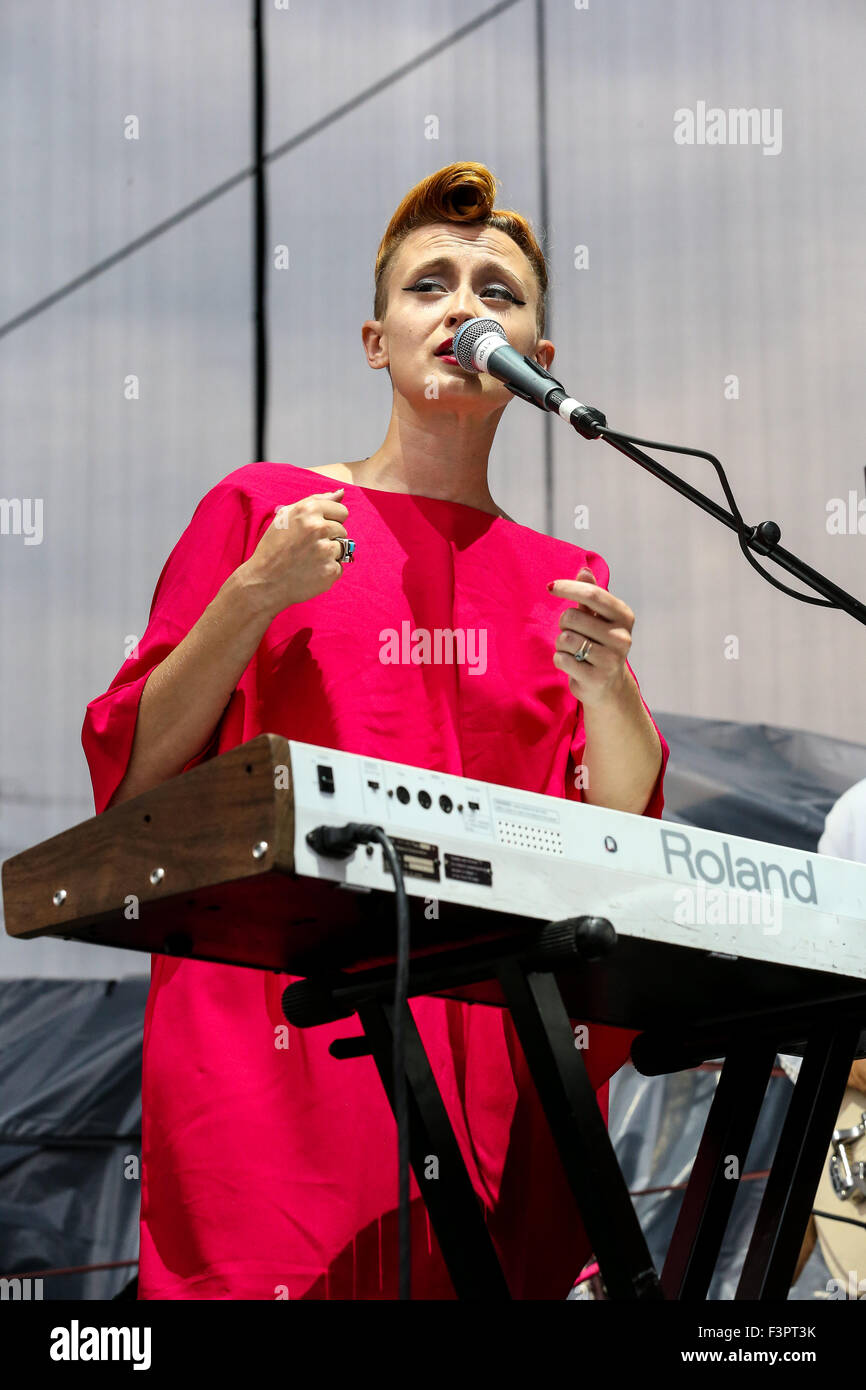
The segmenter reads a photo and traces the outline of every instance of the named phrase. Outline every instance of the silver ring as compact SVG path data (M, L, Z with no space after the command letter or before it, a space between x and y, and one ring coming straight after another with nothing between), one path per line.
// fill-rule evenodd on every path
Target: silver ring
M582 662L586 660L590 649L593 644L591 640L587 638L583 643L579 651L573 653L575 661Z
M342 564L352 563L354 559L355 541L346 537L336 538L340 544L341 550L339 561Z

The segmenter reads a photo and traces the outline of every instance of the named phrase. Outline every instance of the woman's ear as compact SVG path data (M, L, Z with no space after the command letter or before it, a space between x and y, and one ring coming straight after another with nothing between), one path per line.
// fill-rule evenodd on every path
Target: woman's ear
M376 320L367 320L362 326L362 340L369 366L374 369L380 369L389 365L389 359L382 321Z
M549 370L555 354L555 347L551 340L544 339L540 339L537 344L535 349L534 356L537 362L547 370Z

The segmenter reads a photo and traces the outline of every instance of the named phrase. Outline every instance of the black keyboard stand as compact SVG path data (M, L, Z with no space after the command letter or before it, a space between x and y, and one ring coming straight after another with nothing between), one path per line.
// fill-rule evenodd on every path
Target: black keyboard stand
M843 1008L834 1027L825 1017L806 1023L807 1039L802 1066L790 1101L736 1293L736 1300L786 1300L829 1144L860 1037L863 1013L862 1006L850 1017ZM777 1044L767 1038L766 1026L751 1036L746 1028L737 1043L729 1047L664 1266L662 1282L666 1297L689 1302L706 1298L739 1182L730 1175L732 1158L738 1174L742 1173L777 1051L785 1051L793 1021L789 1015L782 1021ZM650 1071L674 1069L671 1055L653 1057L653 1039L645 1034L634 1043L635 1065L647 1065ZM723 1054L716 1037L705 1056Z
M661 1288L567 1014L553 971L567 960L596 959L615 943L615 935L605 919L584 917L538 927L519 940L457 949L410 964L409 996L428 995L483 979L499 980L575 1199L611 1297L623 1299L661 1298ZM406 1031L406 1063L410 1116L410 1159L458 1299L509 1299L509 1291L422 1043L410 1013ZM332 1043L331 1053L338 1058L372 1054L392 1107L393 970L379 968L304 980L286 989L283 1009L290 1022L303 1027L358 1013L365 1036ZM438 1157L438 1180L428 1182L424 1175L426 1158L433 1153Z
M499 982L610 1300L705 1300L777 1051L785 1051L792 1038L807 1038L802 1068L790 1103L736 1295L737 1299L786 1299L862 1024L864 1004L834 1005L831 1011L790 1010L754 1025L732 1019L730 1028L674 1038L646 1031L633 1042L632 1057L639 1072L657 1074L685 1069L711 1058L726 1058L660 1279L654 1267L579 1049L555 974L556 969L602 959L616 944L615 932L605 918L579 917L533 928L518 938L454 948L410 962L409 996L441 994L485 979ZM409 1012L405 1037L410 1129L410 1161L459 1300L508 1300L510 1293L418 1031ZM329 1051L338 1058L372 1055L392 1107L393 965L376 968L311 974L286 989L282 1002L288 1022L303 1028L358 1014L364 1036L335 1041ZM428 1156L438 1157L438 1180L424 1178Z

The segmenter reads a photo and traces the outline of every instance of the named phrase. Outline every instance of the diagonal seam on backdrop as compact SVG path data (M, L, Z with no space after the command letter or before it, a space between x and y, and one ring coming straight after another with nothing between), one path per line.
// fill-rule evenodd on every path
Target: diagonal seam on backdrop
M233 175L51 293L19 313L0 326L0 339L17 329L191 216L195 214L255 174L257 165L251 164ZM522 0L500 0L496 4L418 54L270 151L263 159L268 164L292 151L304 142L482 26L517 4Z

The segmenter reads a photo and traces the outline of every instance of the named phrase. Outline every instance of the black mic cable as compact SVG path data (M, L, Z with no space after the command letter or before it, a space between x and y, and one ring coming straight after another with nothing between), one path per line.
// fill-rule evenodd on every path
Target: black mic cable
M604 413L569 396L562 384L536 361L512 347L500 322L492 318L466 319L453 336L452 353L462 368L475 373L489 372L514 394L545 411L557 414L586 439L600 438L693 501L735 531L744 558L767 582L794 599L817 606L843 608L866 623L866 608L779 547L782 532L776 522L768 520L751 527L744 520L720 460L707 451L642 438L609 428ZM636 446L705 459L714 467L731 511L727 512L656 461L642 453ZM818 580L848 603L799 593L776 579L753 557L752 548L788 569L804 582L818 588Z
M351 822L343 826L318 826L306 836L307 842L315 852L327 857L347 858L358 845L379 842L394 878L397 922L397 945L392 1027L393 1031L392 1061L394 1106L398 1144L398 1232L399 1300L411 1300L411 1257L408 1093L405 1062L405 1030L408 999L410 932L408 900L400 857L387 833L379 825Z

